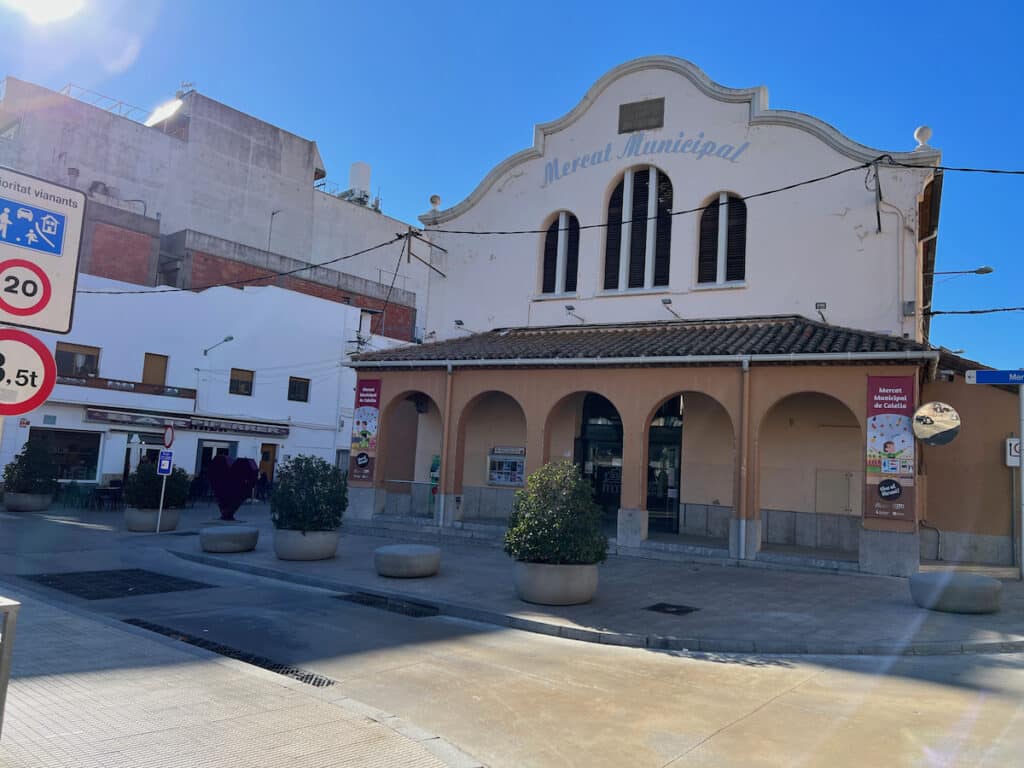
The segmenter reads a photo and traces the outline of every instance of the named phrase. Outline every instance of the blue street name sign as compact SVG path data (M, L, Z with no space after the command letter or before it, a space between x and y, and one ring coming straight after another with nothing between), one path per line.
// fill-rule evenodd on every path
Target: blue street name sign
M965 372L965 379L968 384L1022 385L1024 385L1024 370L970 370Z
M170 476L172 469L173 450L165 450L161 452L160 450L157 468L157 475Z

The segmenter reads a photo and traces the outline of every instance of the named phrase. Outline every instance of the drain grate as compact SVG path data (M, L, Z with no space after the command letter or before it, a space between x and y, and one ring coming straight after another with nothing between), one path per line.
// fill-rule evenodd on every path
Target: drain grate
M335 680L309 670L278 662L203 638L187 634L166 626L156 624L140 619L131 618L123 620L124 622L218 654L225 657L241 661L319 688L335 685Z
M198 536L200 531L177 531L172 533L169 535L176 536Z
M437 616L441 611L435 606L407 601L361 592L337 595L333 596L337 599L369 607L385 610L414 618L420 618Z
M25 575L21 577L47 587L58 590L86 600L112 599L135 596L201 589L214 587L212 585L141 569L121 569L117 570L91 571Z
M699 608L678 604L671 604L662 602L647 607L646 610L673 615L685 615L697 611Z

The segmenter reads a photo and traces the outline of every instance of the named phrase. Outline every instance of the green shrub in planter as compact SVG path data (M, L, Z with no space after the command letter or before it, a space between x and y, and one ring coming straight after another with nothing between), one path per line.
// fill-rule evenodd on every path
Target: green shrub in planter
M274 487L270 501L272 522L277 529L307 532L314 531L333 531L340 527L342 516L347 506L347 487L341 470L319 457L298 455L281 465L275 472Z
M606 559L608 542L602 530L602 510L593 500L593 490L589 482L581 477L578 467L571 462L562 461L544 465L527 478L526 487L517 491L505 538L505 552L518 561L559 565L579 565L600 563Z
M35 494L53 494L58 486L56 479L57 467L46 445L39 441L29 439L21 451L5 468L3 473L4 489L12 493Z
M161 488L163 482L163 476L158 475L156 463L144 462L139 464L135 472L128 476L124 486L124 498L127 505L140 509L159 509ZM183 507L187 501L190 484L189 474L180 467L175 467L167 478L163 505L164 509Z

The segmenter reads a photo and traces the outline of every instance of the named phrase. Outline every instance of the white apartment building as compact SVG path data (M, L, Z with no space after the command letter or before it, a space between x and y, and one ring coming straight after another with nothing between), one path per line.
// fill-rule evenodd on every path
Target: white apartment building
M174 464L195 475L218 453L255 460L271 478L276 464L298 454L315 455L346 467L355 372L344 365L347 353L358 349L383 348L392 342L365 334L366 316L357 308L274 287L214 288L198 293L161 288L151 293L130 293L139 286L81 274L72 332L66 335L38 334L55 354L59 381L46 404L23 418L7 417L0 440L0 465L11 460L29 438L43 440L52 448L62 482L103 483L120 478L147 453L161 449L165 425L174 426ZM357 340L361 321L364 327L363 344Z

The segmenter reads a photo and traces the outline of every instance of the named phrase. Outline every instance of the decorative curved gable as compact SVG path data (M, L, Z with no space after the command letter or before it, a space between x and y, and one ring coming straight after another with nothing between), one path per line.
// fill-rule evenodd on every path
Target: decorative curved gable
M632 60L610 70L593 85L575 107L561 118L535 126L533 146L510 156L493 168L474 190L463 200L451 208L424 213L418 219L425 225L438 225L456 218L469 210L507 173L522 163L543 157L547 137L568 128L581 118L609 86L619 79L646 70L662 69L685 77L706 96L727 103L749 103L749 125L774 125L790 127L809 133L836 151L859 163L868 162L886 154L896 161L921 166L936 165L941 157L940 151L923 146L912 152L893 152L872 148L854 141L826 122L807 114L794 111L768 109L768 90L763 86L748 88L730 88L714 82L698 67L689 61L669 56L650 56Z

